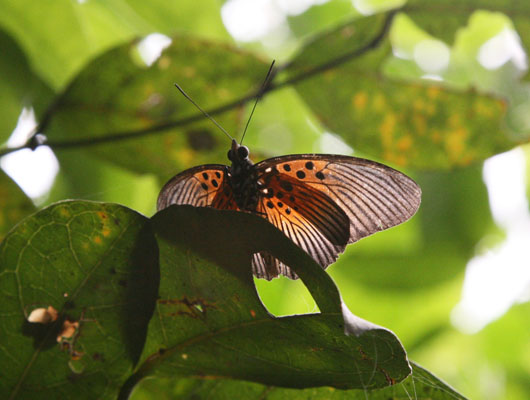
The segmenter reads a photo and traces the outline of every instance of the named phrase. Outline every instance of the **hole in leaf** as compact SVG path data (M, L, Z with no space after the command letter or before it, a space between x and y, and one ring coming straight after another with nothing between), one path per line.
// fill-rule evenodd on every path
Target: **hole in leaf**
M282 276L269 281L262 279L254 279L257 291L262 302L269 312L275 316L281 316L297 314L318 313L319 311L315 301L306 287L300 279L294 280Z
M148 35L142 40L138 43L137 48L138 53L141 59L148 67L158 60L162 53L164 49L170 46L172 41L169 37L160 33L153 33Z

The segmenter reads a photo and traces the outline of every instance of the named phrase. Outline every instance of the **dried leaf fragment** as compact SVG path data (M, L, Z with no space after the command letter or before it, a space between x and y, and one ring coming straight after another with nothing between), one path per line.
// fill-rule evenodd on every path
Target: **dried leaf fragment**
M58 334L57 338L57 342L62 343L60 342L71 340L79 328L79 322L75 321L76 322L70 322L69 320L65 320L63 323L62 331Z
M33 310L28 317L27 321L31 323L35 323L48 324L57 320L58 316L58 312L53 306L48 306L48 308L38 308Z

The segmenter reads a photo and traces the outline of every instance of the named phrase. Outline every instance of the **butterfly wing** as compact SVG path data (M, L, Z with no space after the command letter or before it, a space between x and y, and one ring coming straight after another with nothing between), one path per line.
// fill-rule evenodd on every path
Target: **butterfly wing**
M165 184L159 195L157 203L157 210L161 210L173 204L185 204L200 207L211 207L221 209L228 209L239 210L234 198L232 189L226 178L228 167L220 164L198 166L184 171L175 176ZM254 254L252 262L253 271L256 276L271 279L281 273L294 279L298 278L290 269L265 252ZM270 219L269 214L258 212L261 217Z
M338 254L343 251L349 239L350 223L347 214L325 193L284 174L269 173L264 176L267 187L259 201L257 211L283 232L300 247L308 253L322 266L326 266L334 262ZM282 263L264 253L254 255L254 264L257 275L270 280L279 274L283 274L291 278L296 278L296 274Z
M238 208L233 196L233 192L226 178L228 167L224 165L216 164L198 166L184 171L171 178L162 189L159 195L157 203L157 210L161 210L173 204L185 204L200 207L212 207L220 209L233 209L237 210Z
M398 171L373 161L353 157L334 155L316 155L307 154L284 156L269 159L257 164L262 196L257 210L265 214L266 218L308 253L324 268L336 260L339 254L343 252L346 245L376 232L399 224L410 218L418 209L421 199L421 189L414 181ZM289 268L277 260L265 254L254 255L254 262L258 276L270 279L281 273L292 278L297 277Z

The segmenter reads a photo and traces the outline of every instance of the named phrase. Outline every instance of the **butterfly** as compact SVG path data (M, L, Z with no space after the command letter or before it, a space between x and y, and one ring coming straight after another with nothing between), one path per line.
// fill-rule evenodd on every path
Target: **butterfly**
M249 149L233 139L228 155L231 165L211 164L197 166L179 173L167 182L160 192L156 209L161 210L173 204L186 204L198 207L209 207L249 212L265 218L305 251L324 268L334 262L347 245L374 233L402 223L414 215L421 202L421 189L413 180L400 172L382 164L365 159L341 155L311 154L288 155L270 158L255 164L249 159ZM252 264L254 275L270 280L281 274L293 279L298 277L289 267L267 253L253 254Z
M273 74L273 61L252 109L240 142L234 139L205 111L189 97L179 85L175 84L176 88L226 135L231 139L231 146L227 155L232 165L210 164L194 167L177 174L164 185L157 200L157 211L175 204L250 212L264 218L275 226L324 268L333 263L345 249L346 245L374 233L402 223L414 215L421 203L421 189L413 180L400 172L382 164L361 158L339 155L315 154L286 155L272 158L253 164L249 157L249 149L241 144L257 104ZM296 273L283 263L266 252L253 254L252 265L254 276L270 280L281 274L293 279L298 279Z

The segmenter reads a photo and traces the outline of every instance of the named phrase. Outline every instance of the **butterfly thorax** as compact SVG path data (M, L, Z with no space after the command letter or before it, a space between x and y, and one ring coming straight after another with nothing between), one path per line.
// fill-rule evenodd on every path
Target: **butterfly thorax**
M235 201L241 210L255 211L258 203L258 179L256 170L253 163L248 157L249 153L248 148L240 145L234 140L232 142L232 148L228 153L228 157L232 162L228 176L228 181L233 191Z

